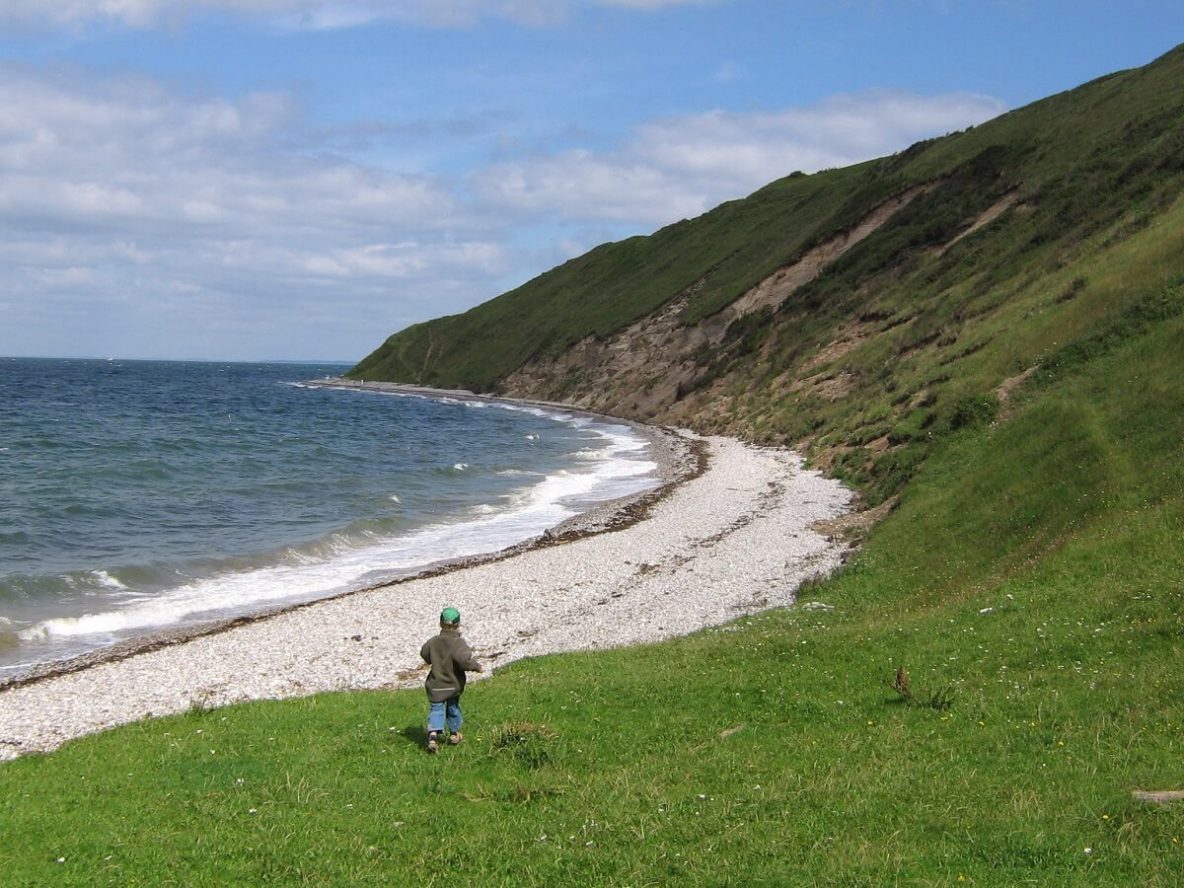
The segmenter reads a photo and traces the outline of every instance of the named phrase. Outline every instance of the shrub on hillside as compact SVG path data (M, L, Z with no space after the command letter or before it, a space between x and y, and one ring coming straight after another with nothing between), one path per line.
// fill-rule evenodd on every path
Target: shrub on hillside
M950 426L953 431L965 428L973 428L987 425L994 421L999 411L999 400L994 394L984 393L974 395L964 396L955 402L950 420Z

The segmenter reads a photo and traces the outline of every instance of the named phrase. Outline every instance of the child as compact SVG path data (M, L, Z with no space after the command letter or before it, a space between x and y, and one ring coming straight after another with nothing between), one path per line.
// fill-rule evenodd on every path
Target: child
M470 648L460 634L460 613L455 607L447 607L440 613L440 632L427 641L421 649L421 658L431 666L425 684L429 700L428 733L427 750L433 753L439 748L439 736L446 724L449 730L448 744L457 746L463 739L460 729L463 719L459 703L466 681L466 671L484 672L482 665L476 661Z

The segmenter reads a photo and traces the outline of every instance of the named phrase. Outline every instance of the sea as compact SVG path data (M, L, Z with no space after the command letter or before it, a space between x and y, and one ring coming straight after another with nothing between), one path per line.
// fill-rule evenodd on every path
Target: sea
M655 487L660 481L648 440L626 425L568 411L509 402L328 387L321 383L349 369L344 364L220 363L0 358L0 684L118 643L332 596L406 577L443 561L495 552L532 538L599 503Z

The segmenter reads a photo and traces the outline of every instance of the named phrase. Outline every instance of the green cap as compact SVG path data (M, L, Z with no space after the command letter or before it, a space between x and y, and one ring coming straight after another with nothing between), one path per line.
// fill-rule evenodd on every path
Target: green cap
M447 607L440 613L440 619L441 623L452 624L456 624L460 622L460 611L454 607Z

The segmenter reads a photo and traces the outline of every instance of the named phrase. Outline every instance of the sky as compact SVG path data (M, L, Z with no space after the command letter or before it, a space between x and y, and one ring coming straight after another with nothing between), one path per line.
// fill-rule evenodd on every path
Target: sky
M921 139L956 131L1107 73L1148 63L1184 39L1184 3L994 0L411 0L0 0L0 355L205 360L359 360L398 329L484 302L595 246L693 217L792 172L839 167L902 150Z

